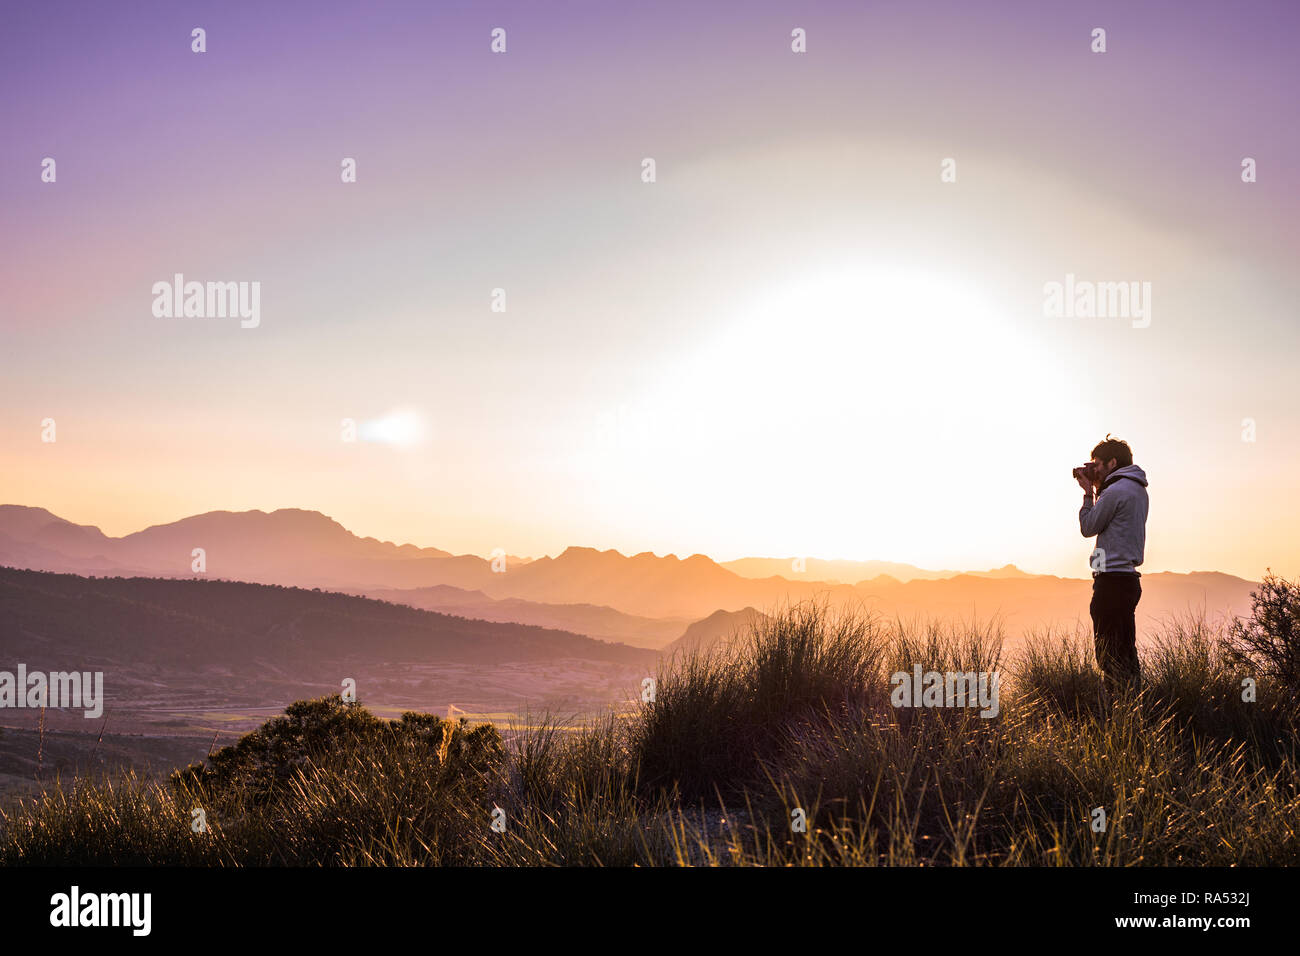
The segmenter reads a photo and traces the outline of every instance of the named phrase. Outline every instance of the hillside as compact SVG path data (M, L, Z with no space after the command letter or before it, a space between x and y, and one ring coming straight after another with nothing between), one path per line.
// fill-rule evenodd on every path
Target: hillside
M751 607L736 612L718 611L708 617L690 625L680 637L664 648L665 657L685 652L710 650L721 641L732 641L748 633L755 622L769 617Z
M522 623L570 631L602 640L658 649L675 640L690 621L686 618L655 618L626 614L610 607L591 604L551 604L514 598L492 599L483 592L444 585L435 585L427 588L405 589L370 589L365 595L376 599L488 621Z
M87 577L0 568L0 643L11 670L20 661L30 671L102 671L107 711L116 729L131 727L152 732L213 732L238 729L297 698L339 691L343 678L356 679L359 696L386 713L412 707L439 709L453 704L467 712L513 711L532 701L570 711L591 710L621 699L655 665L656 652L535 626L479 621L343 594L225 581ZM50 711L50 726L87 731L81 713ZM0 723L34 729L34 710L0 711Z
M237 582L148 578L93 578L0 568L0 637L9 656L32 660L37 656L55 656L72 660L111 660L121 664L163 662L246 664L270 660L290 665L329 656L361 656L386 660L480 664L572 658L638 664L654 659L651 651L598 641L582 635L533 626L479 621L343 594Z

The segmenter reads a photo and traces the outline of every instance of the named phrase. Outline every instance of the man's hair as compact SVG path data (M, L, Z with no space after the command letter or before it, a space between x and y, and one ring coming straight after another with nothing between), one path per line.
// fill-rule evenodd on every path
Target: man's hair
M1114 438L1108 433L1105 439L1093 448L1090 457L1095 460L1106 462L1113 458L1117 461L1117 466L1122 467L1132 465L1133 461L1132 451L1128 443L1120 439Z

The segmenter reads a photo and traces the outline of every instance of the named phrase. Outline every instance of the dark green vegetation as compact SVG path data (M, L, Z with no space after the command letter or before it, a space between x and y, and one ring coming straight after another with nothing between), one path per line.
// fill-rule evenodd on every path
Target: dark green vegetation
M0 817L0 862L7 864L216 864L667 865L686 864L1294 865L1300 862L1300 786L1294 641L1300 630L1300 587L1269 576L1258 593L1252 620L1219 630L1194 621L1170 627L1145 654L1142 694L1111 698L1092 669L1090 648L1076 636L1039 634L1016 660L1004 665L994 629L891 626L803 604L757 624L744 639L671 661L661 670L654 700L634 715L571 733L550 725L511 734L414 713L388 723L336 698L300 702L253 734L159 786L128 779L70 787L18 805ZM1002 671L1000 714L987 720L974 708L900 709L890 706L888 675L920 663L925 671ZM791 831L796 807L808 818L808 833ZM196 834L190 824L201 807L210 829ZM494 807L504 811L505 832L491 828ZM1255 681L1256 699L1243 701L1244 679ZM1105 811L1105 830L1094 829L1097 807Z

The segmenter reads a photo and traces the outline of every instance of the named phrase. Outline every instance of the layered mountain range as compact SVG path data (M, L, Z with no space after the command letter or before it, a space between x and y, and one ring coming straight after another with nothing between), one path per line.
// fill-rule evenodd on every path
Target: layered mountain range
M220 579L339 591L490 622L532 624L643 647L662 648L684 637L688 626L717 612L771 611L789 602L814 599L895 618L999 619L1013 637L1030 629L1087 622L1089 580L1029 574L1012 566L981 572L930 571L897 563L748 558L721 564L699 553L685 558L570 547L557 556L531 560L509 557L502 561L358 536L320 512L299 510L210 512L114 538L91 525L77 525L41 508L0 505L0 566L86 575ZM1252 582L1215 571L1187 574L1145 574L1138 623L1149 631L1171 616L1203 611L1209 616L1246 613ZM206 570L198 575L192 570L195 549L202 549Z

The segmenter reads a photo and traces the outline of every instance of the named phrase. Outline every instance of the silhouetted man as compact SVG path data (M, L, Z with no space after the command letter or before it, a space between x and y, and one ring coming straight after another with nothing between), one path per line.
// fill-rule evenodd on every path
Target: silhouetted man
M1074 473L1085 494L1079 517L1081 533L1086 537L1097 536L1097 546L1092 553L1093 594L1090 606L1097 663L1109 685L1140 685L1139 661L1136 648L1135 610L1141 595L1140 576L1137 568L1144 560L1145 525L1148 514L1147 478L1143 470L1133 464L1132 452L1128 443L1108 436L1092 450L1090 463Z

